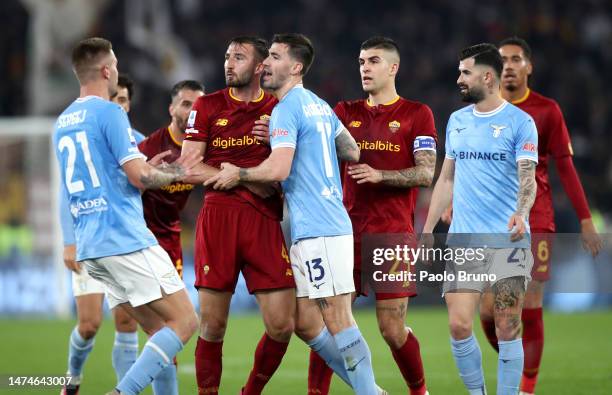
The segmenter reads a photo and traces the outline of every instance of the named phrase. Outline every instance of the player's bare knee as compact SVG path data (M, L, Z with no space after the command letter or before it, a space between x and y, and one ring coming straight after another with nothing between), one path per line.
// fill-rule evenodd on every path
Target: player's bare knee
M272 339L283 342L289 341L290 338L296 328L295 322L292 316L285 316L277 315L274 317L266 317L267 319L265 321L266 332Z
M81 336L82 337L87 340L92 338L96 335L98 330L101 325L101 319L97 319L93 318L95 319L90 319L79 322L78 327L78 331Z
M398 349L402 347L406 341L408 333L406 329L403 321L393 320L386 320L382 322L379 321L379 329L381 334L385 341L390 347L394 349Z
M525 294L524 304L524 308L529 309L541 308L543 305L543 299L544 283L536 280L532 280L529 284L527 290Z
M460 340L468 338L472 333L473 329L472 324L469 320L465 320L460 318L455 318L450 320L449 325L450 333L453 339Z
M499 340L504 341L509 341L517 339L520 337L521 329L521 322L520 318L518 314L509 314L501 319L496 319L495 326L496 324L496 335Z
M227 318L206 316L202 316L200 323L200 336L208 341L215 342L219 342L223 340L226 331L227 325Z

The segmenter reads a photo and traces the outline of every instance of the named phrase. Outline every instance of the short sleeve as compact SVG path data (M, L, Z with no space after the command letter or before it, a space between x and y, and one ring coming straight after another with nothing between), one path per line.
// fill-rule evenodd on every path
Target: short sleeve
M448 122L446 130L445 145L445 157L449 159L455 160L455 152L452 146L451 142L450 133L453 128L453 116L451 115Z
M284 103L279 103L272 111L269 127L270 132L270 144L272 149L284 147L292 148L296 147L298 132L299 121L296 114L288 104Z
M411 135L415 137L412 142L413 152L428 150L436 152L437 136L433 114L430 108L426 105L422 105L420 110L415 118L415 121L413 127L414 133Z
M126 113L119 105L112 105L101 120L102 132L105 137L113 156L121 166L130 160L143 157L139 150Z
M60 185L60 190L58 198L59 200L59 216L61 228L63 236L63 241L64 245L72 245L76 244L74 232L74 224L72 216L69 205L69 198L64 185Z
M208 142L210 127L210 123L205 100L206 96L198 98L194 104L187 120L187 127L185 131L185 140Z
M548 153L555 158L558 158L566 156L572 156L573 154L569 133L562 113L557 103L554 103L553 107L549 113L547 119L547 130L550 134L549 139Z
M537 163L538 161L538 138L537 129L534 121L530 116L521 123L516 131L515 138L515 155L516 161L527 159L531 160Z

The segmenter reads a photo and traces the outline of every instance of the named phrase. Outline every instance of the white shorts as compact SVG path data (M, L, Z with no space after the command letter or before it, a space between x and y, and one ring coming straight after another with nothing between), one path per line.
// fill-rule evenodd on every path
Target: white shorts
M158 299L162 298L162 289L165 294L172 294L186 287L177 272L168 255L160 246L158 245L127 254L86 260L83 262L92 278L102 282L106 287L106 293L109 305L111 309L122 303L128 302L135 307L145 304Z
M355 291L353 276L354 253L353 248L353 235L348 235L311 238L299 240L293 244L290 250L291 263L296 284L297 292L297 297L307 297L314 299L350 293Z
M85 265L82 265L80 273L71 272L72 282L72 288L74 297L77 297L92 294L104 294L107 288L100 282L92 278L89 274Z

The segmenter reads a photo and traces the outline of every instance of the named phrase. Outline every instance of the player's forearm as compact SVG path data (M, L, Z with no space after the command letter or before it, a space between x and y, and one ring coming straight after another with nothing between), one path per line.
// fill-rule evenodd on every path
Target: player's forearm
M559 176L564 189L574 208L580 221L591 218L591 214L585 194L584 190L577 173L571 156L566 156L555 160L556 165Z
M518 167L519 189L517 196L517 208L516 213L524 218L527 217L535 200L537 188L535 177L535 173L536 163L530 160L524 159L518 161Z
M157 189L180 179L185 174L181 167L171 164L162 171L152 166L148 165L142 169L139 179L139 185L134 185L140 189Z
M195 174L187 177L183 179L183 182L193 184L201 184L218 173L219 169L215 167L202 163L198 165L194 169Z
M409 168L398 170L381 170L382 182L383 184L401 188L418 187L420 186L427 187L431 186L434 176L436 160L436 155L435 151L417 151L415 154L415 158L416 166Z
M246 182L267 183L284 181L288 177L290 168L275 165L275 163L268 158L259 165L251 168L239 168L239 180L241 183Z
M424 226L423 233L432 233L434 228L438 222L444 210L448 208L452 202L452 198L454 182L452 179L446 179L440 176L434 187L426 221Z
M355 162L359 161L360 155L360 149L354 138L352 136L348 131L349 130L344 129L335 139L336 150L338 158L344 161L351 162Z

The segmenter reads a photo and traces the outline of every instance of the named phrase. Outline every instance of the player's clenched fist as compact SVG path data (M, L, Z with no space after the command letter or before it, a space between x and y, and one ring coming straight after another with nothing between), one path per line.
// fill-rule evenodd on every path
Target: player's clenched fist
M524 217L518 214L513 214L510 218L508 224L508 230L510 231L514 230L511 235L511 241L515 242L522 239L526 231L526 226Z
M356 165L352 165L348 167L348 174L355 180L357 180L357 184L362 184L367 182L374 183L380 183L383 179L381 171L373 168L366 164L358 164Z
M257 141L264 144L269 145L270 140L269 131L269 119L267 118L265 119L260 119L255 121L252 133L255 137Z

